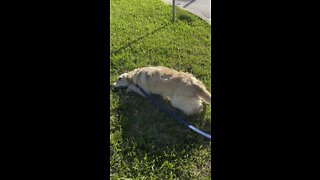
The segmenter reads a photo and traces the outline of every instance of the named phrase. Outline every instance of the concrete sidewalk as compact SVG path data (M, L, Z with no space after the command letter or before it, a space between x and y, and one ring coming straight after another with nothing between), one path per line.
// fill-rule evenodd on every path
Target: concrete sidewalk
M208 22L211 26L211 0L175 0L175 5L190 12L191 13L196 15ZM173 0L161 0L167 3L172 5Z

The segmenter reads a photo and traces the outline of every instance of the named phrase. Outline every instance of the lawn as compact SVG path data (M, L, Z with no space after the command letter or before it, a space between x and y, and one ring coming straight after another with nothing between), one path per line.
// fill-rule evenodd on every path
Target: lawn
M134 93L126 94L125 89L110 90L110 179L211 179L211 142L207 139L184 126L176 120L168 116L147 100ZM110 9L110 86L118 77L121 73L145 66L164 66L178 70L192 73L206 85L207 89L211 92L211 26L201 19L181 9L177 9L176 23L172 23L172 7L159 0L111 0ZM207 133L211 134L211 106L207 105L201 114L191 117L186 117L178 110L171 108L187 121Z

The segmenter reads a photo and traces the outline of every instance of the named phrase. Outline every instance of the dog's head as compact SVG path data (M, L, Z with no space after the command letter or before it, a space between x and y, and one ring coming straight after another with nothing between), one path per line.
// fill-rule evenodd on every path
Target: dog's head
M114 84L113 82L113 87L117 88L118 87L125 87L129 86L130 82L129 84L128 75L128 73L123 73L125 74L121 74L118 79Z

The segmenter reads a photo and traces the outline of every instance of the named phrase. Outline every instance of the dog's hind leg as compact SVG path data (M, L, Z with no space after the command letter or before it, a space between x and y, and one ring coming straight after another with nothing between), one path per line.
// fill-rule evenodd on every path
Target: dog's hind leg
M197 113L201 112L203 108L203 106L200 99L193 97L184 97L176 96L171 99L171 105L176 108L182 110L185 114L189 116Z

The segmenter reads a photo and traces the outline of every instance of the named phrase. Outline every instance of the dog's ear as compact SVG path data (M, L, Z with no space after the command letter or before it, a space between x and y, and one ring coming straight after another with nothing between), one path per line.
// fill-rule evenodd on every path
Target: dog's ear
M127 80L129 84L134 84L134 82L132 78L130 77L130 73L127 73L126 77L126 81Z

